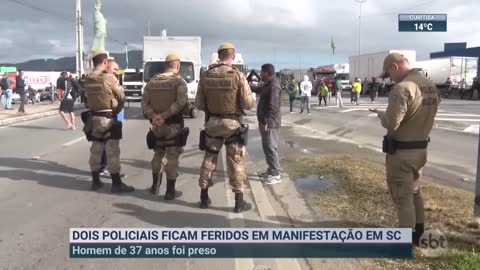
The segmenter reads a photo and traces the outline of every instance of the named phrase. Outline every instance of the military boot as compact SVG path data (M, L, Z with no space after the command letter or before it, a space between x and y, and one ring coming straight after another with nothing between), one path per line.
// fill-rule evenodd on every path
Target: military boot
M132 192L135 190L134 187L126 185L126 184L122 182L119 172L115 174L111 174L112 182L111 193L127 193Z
M413 232L412 233L412 239L413 245L418 247L419 245L420 239L424 232L424 224L417 223Z
M206 189L201 189L200 200L200 208L202 209L206 209L211 203L211 201L208 194L208 188Z
M162 175L164 174L152 173L152 177L153 181L152 185L150 188L150 192L155 195L157 195L159 194L159 190L162 183Z
M92 181L91 190L94 191L95 191L103 187L104 185L104 184L100 179L100 174L97 172L91 172L92 177Z
M243 193L241 192L239 193L235 193L235 203L234 212L237 213L238 213L252 209L252 205L244 200L243 197Z
M165 200L172 200L175 198L180 197L183 193L180 191L175 190L176 179L167 179L167 184L165 196Z

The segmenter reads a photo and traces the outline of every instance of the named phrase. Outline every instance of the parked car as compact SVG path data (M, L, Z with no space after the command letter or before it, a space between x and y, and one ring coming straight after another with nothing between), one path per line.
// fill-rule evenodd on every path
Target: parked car
M13 104L18 103L20 103L20 95L17 93L13 93L12 98L12 102Z
M40 96L39 100L42 101L52 101L52 99L51 92L49 91L42 91L40 95ZM55 98L58 99L58 96L55 92Z

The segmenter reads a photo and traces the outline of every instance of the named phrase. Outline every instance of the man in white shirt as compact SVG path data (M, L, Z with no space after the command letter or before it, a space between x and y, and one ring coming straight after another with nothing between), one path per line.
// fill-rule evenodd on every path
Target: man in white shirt
M300 114L302 114L306 104L308 116L309 114L310 116L310 104L311 92L313 88L312 84L309 80L309 78L306 74L304 77L304 81L300 84L301 96L301 110Z

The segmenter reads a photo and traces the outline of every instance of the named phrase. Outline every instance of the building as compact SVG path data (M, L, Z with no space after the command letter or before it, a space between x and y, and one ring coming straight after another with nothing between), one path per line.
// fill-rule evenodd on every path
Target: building
M480 67L480 47L477 47L467 48L467 43L465 42L461 42L463 43L445 43L444 46L444 51L440 52L436 52L430 53L430 58L433 59L437 58L454 57L478 57L478 67ZM477 67L477 77L480 77L480 71Z

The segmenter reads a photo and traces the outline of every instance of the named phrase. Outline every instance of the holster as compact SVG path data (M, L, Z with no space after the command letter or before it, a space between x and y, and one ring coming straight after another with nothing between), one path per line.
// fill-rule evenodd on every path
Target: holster
M114 121L110 129L109 128L110 134L110 139L118 140L122 139L122 129L123 125L121 121L114 120Z
M150 129L146 136L146 141L148 149L154 149L156 142L157 139L156 138L152 130Z
M199 150L203 151L207 150L206 141L206 139L207 135L206 130L202 130L201 132L200 130L199 143Z
M181 132L177 138L177 145L178 147L182 147L186 146L189 134L190 131L188 127L184 127Z
M397 149L395 140L391 139L387 136L384 136L383 138L382 149L383 153L392 154L394 154L395 153Z
M90 110L89 110L81 113L81 117L82 121L84 124L83 131L86 137L87 141L89 141L89 142L93 140L92 133L92 123L91 121L92 115Z
M240 145L247 146L248 142L248 140L249 126L246 124L242 124L239 130L238 135L238 142Z

